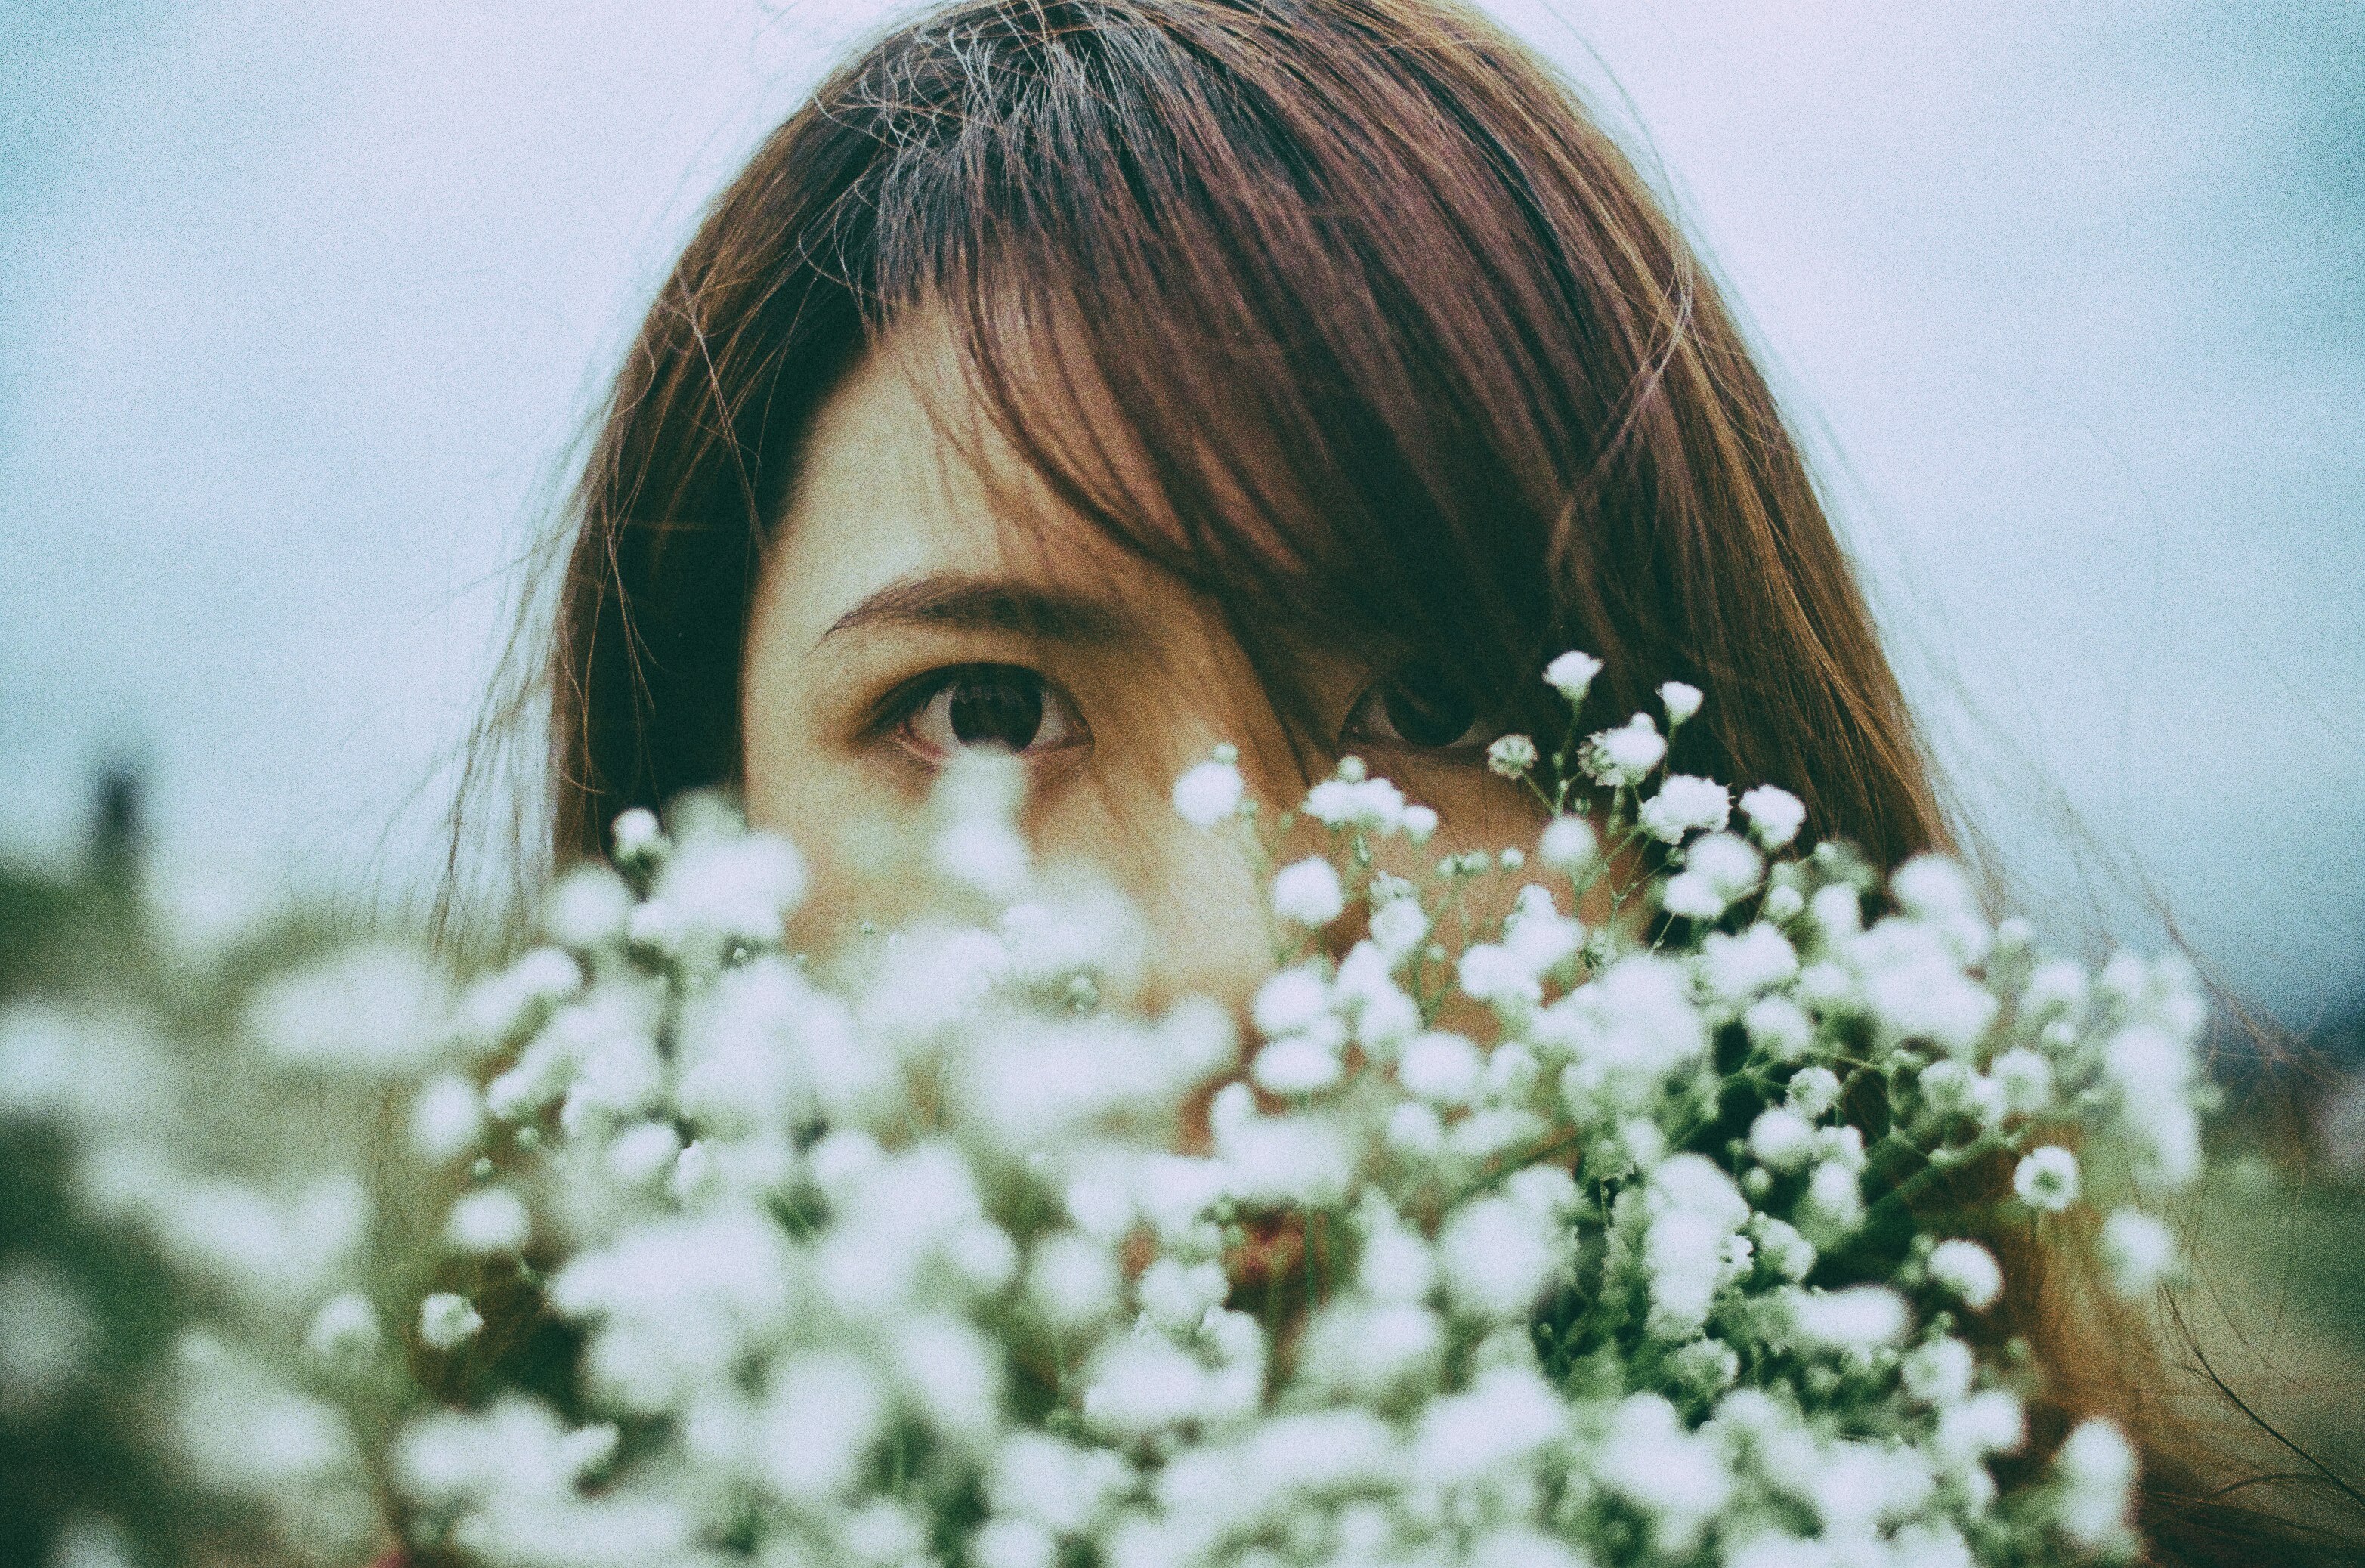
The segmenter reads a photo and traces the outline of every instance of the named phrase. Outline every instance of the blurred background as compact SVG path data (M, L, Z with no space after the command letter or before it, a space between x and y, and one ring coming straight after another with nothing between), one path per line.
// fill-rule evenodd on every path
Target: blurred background
M2163 910L2239 989L2301 1030L2341 1029L2365 993L2365 6L2337 0L2230 7L2191 0L1901 8L1847 0L1498 0L1498 13L1580 80L1681 207L1738 299L1813 444L1908 678L1967 801L2050 926L2154 941ZM141 771L160 861L400 903L432 879L455 755L509 622L518 559L550 515L587 410L701 203L879 7L828 0L409 0L398 6L260 0L12 0L0 17L0 854L35 865L75 852L102 766Z

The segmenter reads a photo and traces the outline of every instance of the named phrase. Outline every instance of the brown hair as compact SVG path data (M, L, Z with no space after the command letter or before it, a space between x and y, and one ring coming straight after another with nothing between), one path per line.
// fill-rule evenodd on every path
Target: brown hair
M752 589L812 416L850 367L915 305L943 306L991 419L1065 506L1216 602L1287 718L1300 704L1274 626L1314 627L1344 647L1434 666L1512 726L1551 722L1538 669L1553 652L1581 647L1606 660L1596 717L1620 718L1661 678L1693 680L1712 700L1679 740L1677 763L1739 785L1776 780L1807 801L1810 827L1890 865L1948 836L1922 745L1806 465L1739 330L1658 199L1561 81L1489 22L1443 0L959 0L892 30L825 81L720 196L656 298L624 364L580 482L549 668L556 852L596 855L616 813L739 774L739 667ZM2147 1441L2158 1492L2146 1519L2164 1556L2235 1561L2253 1534L2241 1520L2182 1501L2191 1469L2170 1450L2140 1328L2096 1305L2090 1249L1998 1236L2015 1285L2010 1317L2056 1374L2039 1445L2077 1413L2105 1408ZM1126 461L1069 433L1122 435Z

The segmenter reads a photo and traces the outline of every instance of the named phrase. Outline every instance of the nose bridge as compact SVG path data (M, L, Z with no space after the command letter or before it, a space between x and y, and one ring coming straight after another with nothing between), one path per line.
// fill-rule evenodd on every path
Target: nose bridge
M1241 1012L1273 966L1272 925L1254 855L1235 833L1197 828L1170 810L1133 825L1129 834L1138 847L1134 885L1126 890L1139 906L1153 946L1144 1000L1155 1008L1196 994Z

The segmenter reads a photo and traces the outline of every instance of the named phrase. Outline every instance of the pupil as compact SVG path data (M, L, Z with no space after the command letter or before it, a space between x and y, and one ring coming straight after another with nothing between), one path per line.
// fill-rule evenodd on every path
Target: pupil
M1015 752L1026 750L1040 731L1043 713L1043 691L1039 681L1015 670L982 672L961 679L953 687L948 716L956 739L963 745L995 745Z
M1436 671L1416 668L1401 674L1384 689L1383 703L1389 722L1407 743L1422 747L1441 748L1463 740L1476 720L1474 704Z

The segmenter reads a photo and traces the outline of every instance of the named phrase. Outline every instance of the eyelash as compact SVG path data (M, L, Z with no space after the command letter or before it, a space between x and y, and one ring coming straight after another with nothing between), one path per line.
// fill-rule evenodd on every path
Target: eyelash
M899 684L880 700L864 732L873 737L893 740L933 766L941 765L951 752L977 743L961 742L956 730L949 746L936 745L908 733L912 725L925 719L931 705L965 681L992 678L1030 686L1037 707L1033 719L1038 734L1043 724L1054 722L1075 732L1072 735L1038 747L1032 736L1015 754L1029 760L1091 743L1091 732L1072 699L1050 678L1027 666L998 662L978 662L936 667ZM958 717L948 712L944 722L957 726Z
M1340 749L1352 742L1398 746L1438 755L1458 755L1478 751L1490 737L1483 713L1466 697L1429 678L1429 671L1406 670L1370 684L1355 698L1341 729ZM1415 679L1432 688L1427 696L1445 710L1445 716L1462 721L1460 729L1452 741L1424 742L1407 736L1389 710L1388 697L1397 694L1418 700L1407 686ZM1384 722L1389 734L1378 733L1373 722ZM1448 705L1468 709L1466 716Z

